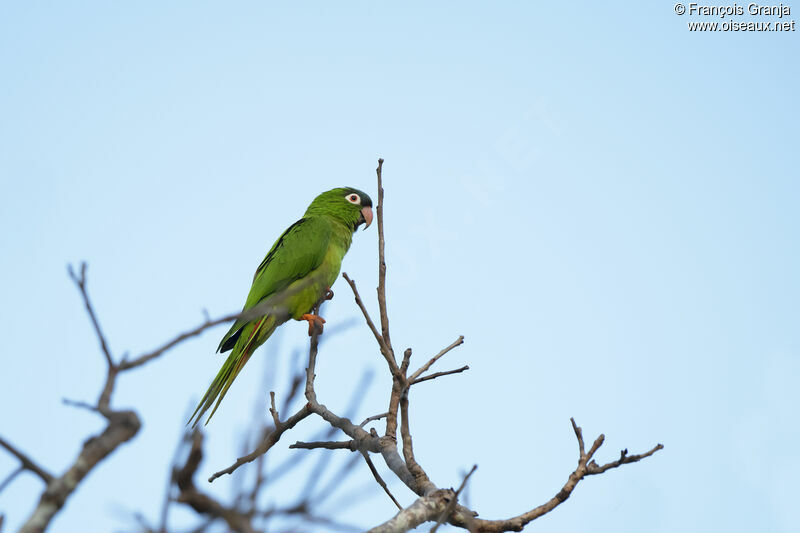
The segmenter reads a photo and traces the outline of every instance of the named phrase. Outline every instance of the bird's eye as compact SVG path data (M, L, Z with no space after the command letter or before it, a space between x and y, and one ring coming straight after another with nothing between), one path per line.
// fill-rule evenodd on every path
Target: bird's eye
M344 197L348 200L347 201L353 204L359 205L360 203L360 198L358 194L352 193Z

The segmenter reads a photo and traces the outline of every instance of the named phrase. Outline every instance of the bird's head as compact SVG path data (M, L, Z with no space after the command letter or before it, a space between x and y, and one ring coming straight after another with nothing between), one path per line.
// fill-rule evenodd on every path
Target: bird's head
M318 195L310 205L306 212L306 216L322 214L332 216L340 220L354 231L364 222L366 228L371 224L373 217L371 198L364 192L351 187L344 187L330 190Z

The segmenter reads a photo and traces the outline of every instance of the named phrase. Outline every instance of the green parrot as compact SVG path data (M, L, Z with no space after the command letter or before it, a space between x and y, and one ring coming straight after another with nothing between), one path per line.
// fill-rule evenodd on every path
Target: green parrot
M239 318L221 340L217 352L232 351L195 410L190 420L193 428L213 403L214 407L206 422L210 420L231 385L254 351L268 339L276 328L290 319L309 321L309 336L316 327L321 331L324 319L310 313L315 304L329 293L330 288L338 276L343 258L351 244L353 234L360 224L365 223L365 229L373 222L372 201L367 194L355 188L347 187L333 189L316 196L301 219L294 223L280 235L256 270L251 288L243 308L245 312L271 297L278 302L267 315Z

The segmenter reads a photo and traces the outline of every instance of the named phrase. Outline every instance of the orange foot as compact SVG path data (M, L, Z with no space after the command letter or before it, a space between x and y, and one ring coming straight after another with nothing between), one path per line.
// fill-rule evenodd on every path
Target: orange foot
M326 321L320 316L306 313L301 316L301 320L306 320L309 322L309 326L308 333L311 337L316 328L317 334L322 334L323 330L323 326Z

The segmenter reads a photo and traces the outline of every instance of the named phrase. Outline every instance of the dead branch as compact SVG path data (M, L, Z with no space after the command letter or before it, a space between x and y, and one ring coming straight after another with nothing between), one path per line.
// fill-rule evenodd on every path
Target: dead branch
M626 449L619 460L600 467L595 464L595 468L589 465L595 462L591 459L601 446L605 438L602 434L597 437L587 453L586 452L581 428L570 418L579 446L579 460L577 468L571 473L561 490L549 500L525 513L506 520L487 520L473 519L471 511L461 506L457 506L450 518L450 523L457 526L464 527L473 526L476 531L484 533L496 533L508 531L521 531L525 525L551 511L568 499L579 482L587 476L601 473L625 463L626 458L632 459L628 462L635 462L651 455L664 447L660 443L647 453L628 457Z
M14 481L14 479L26 470L25 466L20 465L18 468L13 471L4 479L0 483L0 493L9 485ZM2 515L0 515L0 518L2 518Z
M455 500L455 494L453 490L449 489L441 489L427 496L418 498L413 504L397 513L393 518L383 524L369 530L368 533L402 533L415 528L425 522L434 520L443 513L451 501Z
M203 434L199 431L195 431L189 438L191 445L190 451L183 467L174 471L172 479L180 490L178 501L188 505L197 512L210 517L224 520L231 530L241 533L254 533L255 531L251 523L251 517L235 508L225 507L216 500L198 490L194 483L193 478L202 460L203 454L202 450Z
M248 320L268 314L280 314L285 312L285 302L292 296L305 289L314 280L308 280L299 284L290 290L285 290L272 296L255 306L245 311L230 314L211 320L207 319L198 326L180 334L155 349L145 353L131 360L124 359L118 364L119 370L128 370L143 365L156 358L188 339L199 335L209 328L225 323L240 319Z
M420 495L426 495L433 492L438 489L431 481L426 473L416 460L413 451L413 441L410 428L408 389L406 385L400 399L401 424L402 451L408 469L414 477L415 483L421 490Z
M87 289L87 264L82 262L77 272L69 265L68 274L78 289L107 364L106 378L96 404L69 400L65 400L66 404L87 409L100 414L108 421L105 429L85 442L77 458L62 476L56 477L37 465L10 445L3 447L16 456L27 469L37 474L47 484L38 504L21 530L26 533L44 531L86 475L122 444L133 438L139 431L141 423L137 414L131 410L114 411L111 406L111 399L119 374L138 367L162 355L175 346L213 326L242 317L273 312L282 312L284 301L298 290L303 290L304 286L284 292L244 313L236 313L214 320L207 319L199 326L180 334L156 349L129 361L124 357L116 363L101 327ZM281 434L310 413L299 412L270 434L275 443ZM271 442L269 437L264 443Z
M374 421L379 420L388 416L388 411L387 413L383 413L376 415L371 416L366 418L360 425L362 428L367 424L372 421Z
M67 271L78 288L97 337L107 365L106 380L96 405L79 404L101 414L107 420L107 425L101 433L85 441L77 458L64 474L58 477L49 474L42 476L43 469L37 474L46 482L46 487L41 496L38 504L20 531L27 533L44 531L54 517L63 507L69 497L76 489L85 476L104 459L121 445L134 437L141 427L141 423L137 414L131 410L113 411L110 406L111 397L120 369L114 362L87 291L86 264L82 263L77 275L71 265Z
M384 480L382 479L367 452L361 450L361 453L367 464L376 481L383 489L392 501L398 508L398 509L402 510L403 508L390 491Z
M355 281L350 279L346 272L342 274L354 293L355 300L365 318L366 322L376 339L379 345L381 354L383 355L393 375L398 374L400 371L394 358L393 352L382 336L377 330L369 314L364 305L356 286Z
M438 519L435 525L431 529L430 533L435 533L438 529L439 525L441 525L453 511L460 495L466 486L469 479L478 467L474 464L470 471L465 476L461 484L455 493L454 498L450 501L445 509ZM472 530L474 528L471 527L468 529Z
M385 251L384 224L384 192L382 184L382 167L384 160L379 157L378 164L376 169L378 193L378 204L376 209L377 215L377 224L379 244L379 271L377 291L382 333L382 339L388 347L393 356L393 351L390 338L389 329L389 321L387 309L385 285L386 272Z
M357 448L355 440L350 440L348 441L328 441L306 442L298 441L288 447L291 449L327 449L331 450L342 449L346 449L354 452Z
M296 413L269 433L259 447L251 453L242 457L237 458L236 462L230 466L211 475L208 481L211 482L225 474L230 474L242 465L249 463L265 453L279 441L284 432L292 428L299 422L310 415L311 411L307 403Z
M26 454L19 450L0 436L0 445L17 458L20 462L20 468L31 472L38 476L45 484L49 484L54 480L54 476L48 472L27 456ZM8 481L3 483L4 486L11 481Z
M69 467L65 473L49 482L38 503L30 517L19 531L25 533L43 532L56 514L60 511L68 498L77 488L86 475L104 459L121 445L134 437L141 427L140 421L136 413L132 411L114 411L106 413L107 426L101 433L87 440L83 445L82 449L74 463Z
M451 344L443 349L423 365L408 378L408 380L413 382L415 380L423 373L428 370L431 366L443 356L456 347L461 346L464 342L464 337L462 334Z
M83 261L80 266L79 275L77 275L71 265L68 265L68 273L70 277L79 288L85 307L93 326L103 354L109 367L114 367L112 355L105 337L103 333L88 295L86 287L86 276L87 264Z
M446 371L437 372L429 375L418 378L410 382L409 385L413 385L437 378L443 376L455 374L463 372L470 369L469 365L465 365L457 369Z

